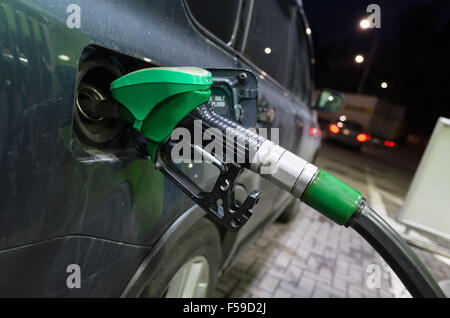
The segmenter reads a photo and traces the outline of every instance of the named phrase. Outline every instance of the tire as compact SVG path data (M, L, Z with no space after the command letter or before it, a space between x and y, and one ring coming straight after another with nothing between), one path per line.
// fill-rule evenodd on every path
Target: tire
M168 252L166 256L151 275L146 286L140 296L152 298L163 297L184 297L181 295L175 295L171 291L174 277L179 277L180 269L182 269L193 260L206 260L208 268L208 282L205 296L208 297L214 290L221 259L221 242L219 234L213 223L205 218L203 218L188 230L181 238L174 248ZM189 296L193 298L198 296ZM178 283L180 279L176 279Z
M282 213L279 217L278 216L277 222L286 224L291 222L292 221L298 216L301 210L300 207L300 200L296 199L294 199Z

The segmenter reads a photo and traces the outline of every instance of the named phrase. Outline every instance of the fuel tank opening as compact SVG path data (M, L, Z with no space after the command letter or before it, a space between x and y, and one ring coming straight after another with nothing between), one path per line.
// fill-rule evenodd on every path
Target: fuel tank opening
M76 136L82 143L92 146L101 147L105 147L116 139L125 129L125 124L122 120L115 118L107 118L96 114L91 111L89 107L88 102L95 100L113 100L109 89L112 82L123 75L119 68L108 60L102 58L100 59L82 61L79 66L75 100L73 129Z

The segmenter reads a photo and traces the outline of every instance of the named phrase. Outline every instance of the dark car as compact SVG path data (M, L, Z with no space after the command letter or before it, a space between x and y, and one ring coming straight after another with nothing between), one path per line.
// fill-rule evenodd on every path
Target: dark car
M363 145L370 140L371 136L369 134L365 133L363 127L359 123L348 120L340 120L329 124L328 128L327 139L334 142L347 146L360 150Z
M117 0L79 1L41 0L0 0L0 176L1 180L0 239L0 296L82 296L86 297L151 296L205 296L213 289L216 278L229 268L245 247L279 216L296 210L293 198L254 174L246 172L241 176L235 190L237 197L258 188L263 194L250 220L239 233L231 233L210 221L203 211L157 170L149 160L139 156L129 127L117 120L91 117L83 110L82 101L92 99L110 99L109 84L120 76L139 69L157 66L195 66L205 68L237 68L251 70L259 79L258 127L280 127L279 144L309 161L314 157L320 145L320 136L309 131L318 130L317 113L311 108L313 88L311 43L307 24L300 1L275 1L225 0L215 1ZM206 187L214 183L214 172L207 164L186 167L189 177Z

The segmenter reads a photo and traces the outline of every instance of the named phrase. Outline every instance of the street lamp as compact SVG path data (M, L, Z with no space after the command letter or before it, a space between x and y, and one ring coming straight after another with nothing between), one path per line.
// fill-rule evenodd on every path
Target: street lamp
M374 30L372 41L365 65L362 76L357 89L357 94L360 94L364 88L369 72L370 72L371 64L373 60L378 43L378 36L376 30ZM360 28L364 30L367 30L371 28L371 22L365 18L360 21Z
M382 88L385 89L389 86L388 85L387 82L382 82L381 85Z
M366 19L362 19L360 22L360 27L363 29L368 29L370 26L370 22Z
M364 57L360 54L359 54L355 56L355 62L359 64L362 64L360 63L364 62Z

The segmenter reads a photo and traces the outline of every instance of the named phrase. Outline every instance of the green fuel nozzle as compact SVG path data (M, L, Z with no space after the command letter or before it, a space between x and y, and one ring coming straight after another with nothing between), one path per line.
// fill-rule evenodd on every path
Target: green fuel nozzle
M211 73L205 69L190 67L157 67L137 71L126 75L114 81L110 88L113 96L126 110L121 117L132 123L133 127L144 135L149 142L147 147L154 164L157 160L157 152L169 139L173 130L180 122L184 118L195 109L209 101L211 94L211 87L213 80ZM232 148L232 152L237 152L238 145L244 147L249 155L244 161L242 166L260 174L304 201L337 223L342 225L348 222L360 203L362 198L361 194L349 186L283 148L227 119L221 117L204 106L197 114L198 119L202 120L208 128L220 128L224 133L228 129L233 129L236 133L237 142L227 146Z
M331 175L269 140L214 112L207 102L210 98L213 79L210 72L199 68L180 67L178 68L153 68L140 70L121 77L111 84L112 95L123 107L116 112L125 120L132 123L133 127L148 139L147 148L153 162L166 176L206 212L215 221L231 231L238 231L248 220L252 214L251 210L258 201L260 195L259 191L252 191L242 203L235 202L232 194L236 180L244 167L251 170L290 193L338 224L352 227L368 241L383 257L394 270L413 296L424 297L446 297L426 268L404 241L388 224L366 205L361 193ZM172 142L169 140L173 130L186 116L194 120L201 120L204 129L213 128L225 133L231 130L233 134L233 141L224 143L226 150L244 160L228 163L222 158L213 158L212 162L220 169L220 174L211 192L205 192L177 168L171 157ZM89 105L91 110L102 112L108 107L101 102ZM206 152L201 145L191 145L207 157L212 158L212 154Z
M211 93L212 76L210 72L201 68L187 67L159 67L139 70L128 74L114 81L110 87L113 98L124 106L128 112L123 115L124 120L132 122L134 128L140 132L150 141L148 148L151 158L155 162L157 148L167 141L176 125L194 109L209 100Z

